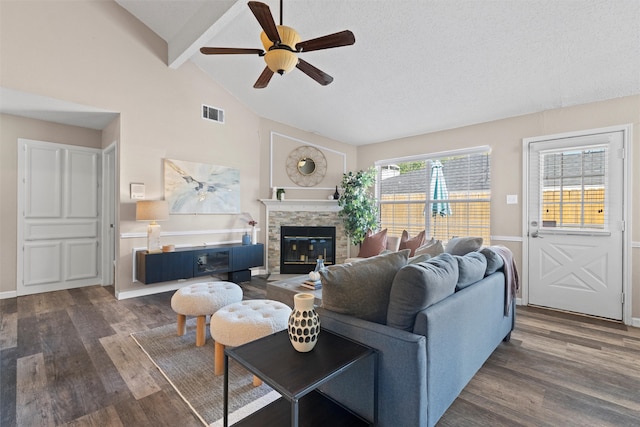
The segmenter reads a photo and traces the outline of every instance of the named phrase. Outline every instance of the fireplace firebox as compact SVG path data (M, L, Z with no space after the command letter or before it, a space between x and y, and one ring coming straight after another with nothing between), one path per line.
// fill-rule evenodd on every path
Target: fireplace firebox
M323 259L325 266L335 264L335 244L336 228L323 226L281 226L280 274L303 274L312 271L315 267L318 258Z

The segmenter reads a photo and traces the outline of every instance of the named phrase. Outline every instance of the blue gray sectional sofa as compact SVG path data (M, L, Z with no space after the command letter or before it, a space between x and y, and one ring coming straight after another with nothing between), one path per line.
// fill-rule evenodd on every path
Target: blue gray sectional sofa
M318 310L324 328L379 350L378 373L378 425L384 427L434 426L473 376L502 341L508 341L515 322L514 289L513 270L509 271L505 280L504 261L510 262L508 249L494 250L490 247L463 256L444 253L430 259L409 259L407 250L373 257L356 263L331 266L321 273L323 285L323 304ZM373 414L372 362L354 367L324 386L323 391L367 418Z

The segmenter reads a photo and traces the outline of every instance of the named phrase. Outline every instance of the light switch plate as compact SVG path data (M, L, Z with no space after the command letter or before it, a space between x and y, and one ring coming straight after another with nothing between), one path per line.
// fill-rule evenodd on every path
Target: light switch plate
M518 202L518 196L517 194L515 195L507 195L506 198L506 203L509 204L517 204Z

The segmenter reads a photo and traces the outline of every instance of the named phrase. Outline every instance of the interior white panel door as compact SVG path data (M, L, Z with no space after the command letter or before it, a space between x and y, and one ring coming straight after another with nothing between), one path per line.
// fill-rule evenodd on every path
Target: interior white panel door
M529 291L529 303L536 305L620 320L623 314L623 188L624 172L622 131L595 135L536 142L529 145L529 211L528 215Z
M100 151L88 148L21 139L19 143L19 156L18 163L20 180L18 194L19 219L18 224L18 296L97 284L101 283L99 266L100 228Z

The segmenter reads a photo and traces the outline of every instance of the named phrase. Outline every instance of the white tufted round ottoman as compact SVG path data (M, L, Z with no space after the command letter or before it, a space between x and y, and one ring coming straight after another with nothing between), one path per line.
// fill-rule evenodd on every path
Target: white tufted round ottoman
M215 366L214 375L220 375L223 371L224 346L235 347L263 337L286 329L291 308L284 304L277 301L267 300L246 300L223 307L211 316L210 325L211 335L215 342ZM254 377L254 385L259 385L260 381Z
M179 337L185 334L185 324L187 315L197 317L196 330L196 346L203 346L206 341L206 316L211 315L224 306L241 301L243 296L242 289L235 283L221 281L217 282L198 283L186 286L175 292L171 300L171 307L177 313L177 333Z

